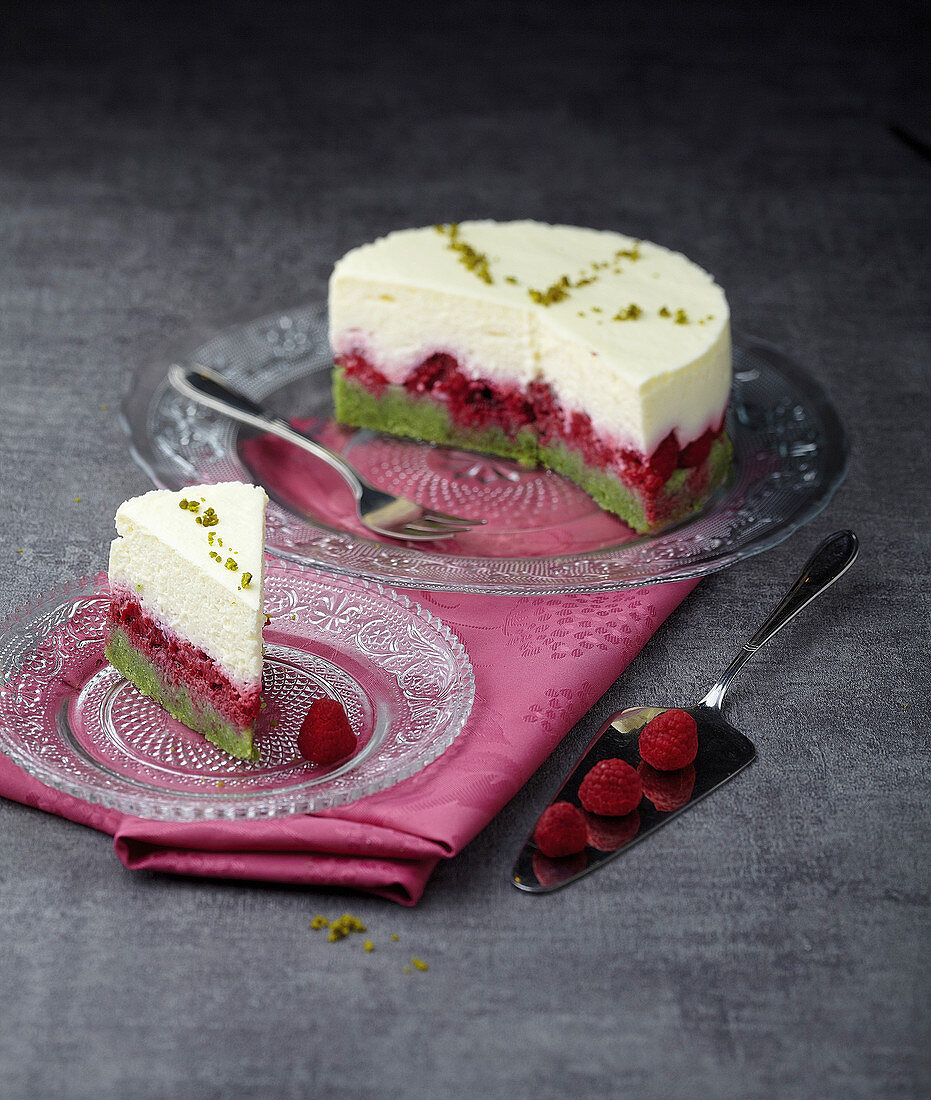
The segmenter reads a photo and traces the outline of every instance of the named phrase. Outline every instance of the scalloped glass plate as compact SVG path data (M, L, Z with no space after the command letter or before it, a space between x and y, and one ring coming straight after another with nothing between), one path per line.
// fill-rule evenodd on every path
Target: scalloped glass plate
M254 741L261 752L258 762L236 761L175 720L120 676L103 658L103 629L109 598L106 576L72 582L38 599L6 621L0 634L0 749L27 772L52 787L85 800L139 816L169 820L256 819L327 809L379 791L417 772L446 750L463 728L475 696L472 668L461 643L446 626L404 596L352 578L317 576L288 562L270 561L266 589L265 704ZM341 700L359 740L352 759L329 768L309 764L296 750L297 735L311 700L324 695Z
M156 363L138 372L123 406L123 420L136 459L157 485L173 489L231 479L263 484L270 495L267 547L275 555L322 569L401 587L520 596L619 589L705 575L777 544L822 510L842 481L847 463L846 434L829 397L806 373L780 350L757 339L735 339L734 381L727 423L736 458L730 479L696 515L656 535L639 536L559 475L484 456L342 428L333 422L330 389L331 362L324 311L309 307L248 323L221 334L183 358L183 362L208 364L253 398L266 403L345 456L375 485L447 512L485 517L487 525L445 542L412 544L380 538L359 524L348 489L323 463L278 441L260 437L175 393L166 382L167 363Z

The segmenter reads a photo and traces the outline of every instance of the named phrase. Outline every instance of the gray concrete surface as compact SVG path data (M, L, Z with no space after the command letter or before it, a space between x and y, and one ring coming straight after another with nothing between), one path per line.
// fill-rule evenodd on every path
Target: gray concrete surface
M395 227L480 216L536 218L620 229L676 247L711 269L728 292L736 326L783 345L830 389L853 438L850 479L826 512L787 543L704 582L534 780L458 858L441 867L415 910L341 893L130 874L115 859L106 836L0 800L0 1091L6 1098L247 1096L914 1097L928 1095L928 618L929 161L894 135L890 123L931 142L919 76L930 45L922 5L669 4L386 6L370 17L358 4L21 4L6 12L0 76L0 616L61 581L102 568L117 502L150 486L131 460L115 411L133 368L227 321L322 297L332 263L349 247ZM712 799L598 875L550 898L520 896L505 875L536 807L602 717L623 703L696 696L777 597L818 538L841 526L860 533L862 557L848 577L759 656L734 689L729 716L759 743L760 762ZM348 909L366 920L378 949L326 944L307 921ZM412 953L431 964L428 973L401 973Z

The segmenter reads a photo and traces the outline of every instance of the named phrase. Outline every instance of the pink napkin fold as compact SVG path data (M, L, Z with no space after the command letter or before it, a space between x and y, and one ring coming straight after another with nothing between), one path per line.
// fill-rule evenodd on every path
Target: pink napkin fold
M438 860L456 855L511 799L574 724L612 684L696 582L684 581L607 594L524 597L492 597L451 593L405 592L458 633L473 663L476 685L475 704L464 730L446 753L419 773L385 791L332 810L265 821L174 823L143 819L92 805L43 785L0 755L0 794L112 834L117 855L126 867L192 875L352 888L374 893L407 905L416 904Z

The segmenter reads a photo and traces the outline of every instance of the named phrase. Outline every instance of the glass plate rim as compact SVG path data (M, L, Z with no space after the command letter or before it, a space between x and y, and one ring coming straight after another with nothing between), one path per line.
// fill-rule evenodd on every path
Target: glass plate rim
M624 560L636 549L667 535L684 532L708 513L702 512L655 536L642 536L622 545L578 555L557 555L544 559L528 557L501 558L464 556L443 560L456 568L455 580L396 573L385 566L399 551L415 559L425 551L371 541L302 520L323 537L370 549L376 562L348 564L313 556L313 544L307 554L274 544L266 547L276 557L339 576L351 577L399 589L524 597L610 592L681 580L699 579L779 545L825 509L847 476L850 458L848 433L827 390L782 347L763 338L735 331L732 336L735 349L765 355L767 368L789 381L824 425L833 448L828 454L819 490L779 523L769 523L725 552L708 551L683 563L665 561L631 576L602 576L576 580L539 578L534 570L528 574L535 579L468 580L469 569L496 564L509 573L524 565L538 567L541 561L590 563L594 568ZM168 389L166 359L158 359L140 367L130 378L120 407L120 421L134 460L158 488L183 488L183 482L162 477L152 440L133 425L146 422L146 414ZM286 311L277 311L226 328L210 337L210 344L232 339L248 330L280 323ZM286 312L312 316L318 324L325 324L320 305L307 304ZM278 385L287 385L307 371L284 369ZM176 358L187 363L196 362L205 345ZM244 480L251 475L243 468Z
M430 627L448 648L461 678L457 718L420 754L389 775L370 779L363 789L330 793L317 788L296 786L268 792L174 791L135 791L130 794L98 786L93 788L58 772L11 744L0 723L0 753L31 777L49 787L93 805L145 819L176 822L264 820L334 809L386 790L423 770L450 748L466 727L475 701L475 681L472 663L461 639L444 621L404 593L364 578L344 576L337 579L393 603ZM8 676L2 646L12 631L25 628L42 612L67 605L84 595L102 595L106 590L107 572L101 572L63 581L35 595L0 619L0 702L5 694L10 680L19 670L15 663ZM307 578L311 571L290 561L272 559L268 568L279 570L282 576L292 575ZM47 632L35 639L37 645L49 637ZM168 804L180 802L182 809Z

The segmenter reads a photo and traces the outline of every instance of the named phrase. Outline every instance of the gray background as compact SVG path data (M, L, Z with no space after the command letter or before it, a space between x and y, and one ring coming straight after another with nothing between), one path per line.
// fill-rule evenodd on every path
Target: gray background
M704 582L538 775L460 857L440 867L416 909L340 893L127 873L112 854L108 837L18 804L0 801L0 1091L5 1097L255 1095L870 1097L928 1095L927 832L928 565L927 510L929 161L890 131L890 123L931 141L918 78L930 45L922 5L677 4L385 6L370 17L354 5L82 4L8 7L0 81L0 616L61 581L102 568L117 502L150 486L131 460L115 411L132 370L228 321L322 297L332 263L347 249L392 228L478 216L535 218L619 229L678 248L713 271L729 295L736 327L782 344L830 389L853 438L851 475L826 512L784 545ZM536 809L604 715L624 703L695 698L764 615L819 538L847 525L861 535L862 558L846 578L761 654L732 692L729 717L759 742L760 762L676 825L571 890L540 899L518 894L505 874ZM329 946L307 921L349 909L365 920L379 949L366 956L357 940ZM412 953L429 961L429 973L401 974Z

